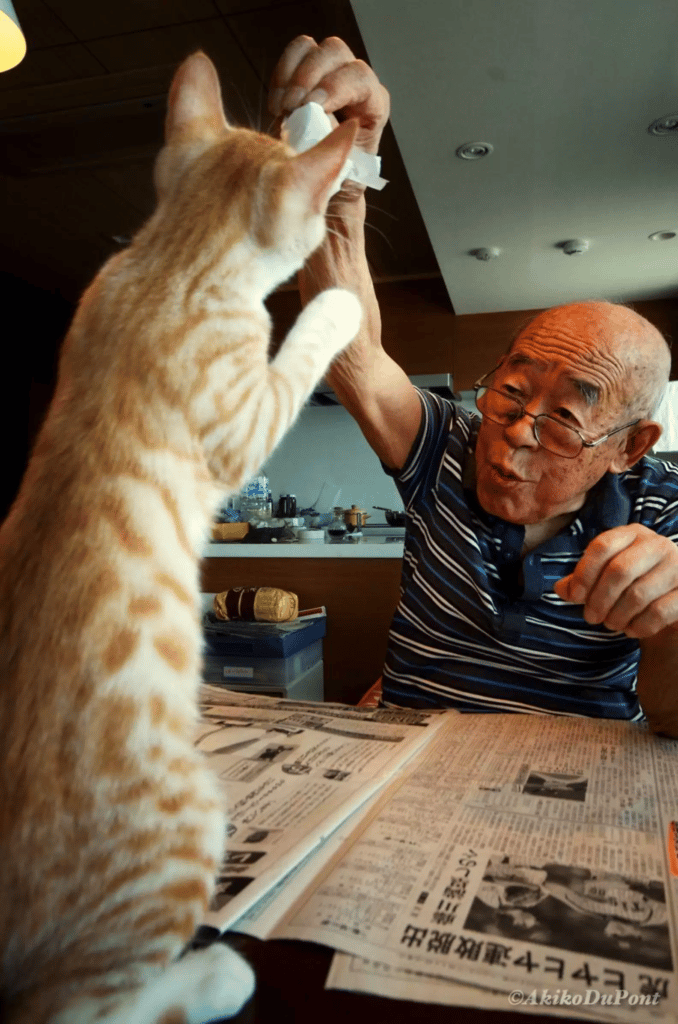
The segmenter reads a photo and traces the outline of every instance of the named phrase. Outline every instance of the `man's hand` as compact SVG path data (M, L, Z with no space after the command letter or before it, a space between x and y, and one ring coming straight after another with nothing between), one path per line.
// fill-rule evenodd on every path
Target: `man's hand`
M337 37L330 37L318 44L309 36L299 36L288 45L273 71L269 94L269 112L276 117L282 117L308 102L318 102L333 121L333 114L340 114L340 120L355 118L360 122L355 144L367 153L377 154L382 132L390 114L390 96L372 70L364 61L356 59L346 44Z
M557 582L553 588L561 599L584 605L583 616L588 623L604 623L611 631L622 631L632 638L647 639L655 636L668 627L671 631L678 630L678 547L670 540L639 524L628 524L602 533L590 543L573 573Z

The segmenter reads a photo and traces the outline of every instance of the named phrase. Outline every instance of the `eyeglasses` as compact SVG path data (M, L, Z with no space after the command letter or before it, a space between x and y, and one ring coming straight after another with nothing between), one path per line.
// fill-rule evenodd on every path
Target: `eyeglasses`
M503 392L483 384L484 380L496 371L492 370L474 386L476 407L483 416L495 423L505 426L512 424L524 416L530 417L533 421L533 434L539 445L553 454L570 459L576 458L584 448L594 448L615 434L640 422L638 419L619 427L593 442L586 441L576 429L546 414L533 415L527 411L521 401Z

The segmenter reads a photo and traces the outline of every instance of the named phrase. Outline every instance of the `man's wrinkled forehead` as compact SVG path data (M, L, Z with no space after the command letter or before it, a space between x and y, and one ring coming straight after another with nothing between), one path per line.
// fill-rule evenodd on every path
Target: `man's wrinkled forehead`
M592 381L573 372L572 373L565 371L561 377L568 382L588 406L595 406L600 403L601 391L599 386ZM518 340L505 358L502 365L508 368L518 368L523 366L532 367L542 372L548 370L549 364L547 360L536 357L520 351Z

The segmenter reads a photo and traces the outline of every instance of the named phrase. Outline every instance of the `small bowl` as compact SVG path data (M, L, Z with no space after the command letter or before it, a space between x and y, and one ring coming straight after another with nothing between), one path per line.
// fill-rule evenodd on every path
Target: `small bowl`
M325 535L323 530L312 530L308 529L303 531L299 530L297 535L300 543L310 543L323 544L325 540Z

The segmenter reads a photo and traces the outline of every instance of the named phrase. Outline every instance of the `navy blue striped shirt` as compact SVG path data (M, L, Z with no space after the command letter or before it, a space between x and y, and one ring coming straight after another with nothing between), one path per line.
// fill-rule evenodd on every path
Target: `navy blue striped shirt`
M484 512L475 496L474 450L481 419L430 392L419 392L423 405L422 423L406 463L400 472L383 467L394 479L408 513L400 600L392 624L383 675L383 701L386 705L451 707L474 712L524 712L640 720L644 717L636 696L636 681L640 652L638 640L584 620L581 606L562 601L553 591L553 583L572 572L590 541L604 530L636 521L678 542L678 470L654 458L644 458L625 474L606 474L592 490L571 525L520 559L525 529Z

